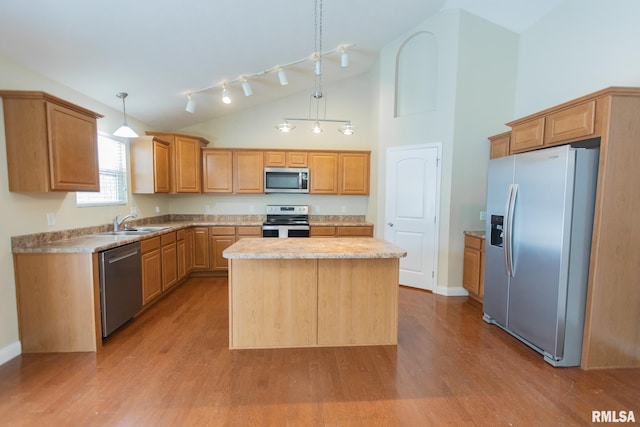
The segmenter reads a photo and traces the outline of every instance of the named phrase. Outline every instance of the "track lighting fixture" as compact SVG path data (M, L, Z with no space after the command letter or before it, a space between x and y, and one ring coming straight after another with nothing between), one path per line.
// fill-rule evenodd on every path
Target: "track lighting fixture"
M124 123L112 134L115 136L127 138L135 138L139 135L127 124L126 115L125 99L128 95L127 93L123 92L115 95L122 100L123 105L123 109Z
M185 110L190 113L195 113L195 102L193 99L191 94L187 94L188 100Z
M246 78L244 78L241 85L245 96L247 97L252 95L253 93L252 87Z
M229 93L226 87L226 83L224 86L223 84L222 97L222 102L226 104L230 104L231 103L231 99L229 95Z
M340 66L343 68L347 68L349 65L349 55L345 47L341 47Z
M282 85L283 86L288 84L288 81L286 73L284 69L285 68L279 67L278 72L277 72L280 85Z
M345 135L353 135L354 129L350 120L334 119L326 119L326 97L322 90L322 0L315 0L315 52L313 56L314 64L315 84L315 88L310 97L308 118L284 118L282 123L275 127L282 132L290 132L293 128L288 121L310 121L314 122L312 130L313 134L318 134L322 132L320 125L321 122L334 122L343 124L338 130ZM351 45L344 45L340 47L341 53L341 65L343 68L348 66L348 56L345 49ZM321 103L324 99L324 112L321 119L320 115ZM315 105L315 118L312 114L312 110Z

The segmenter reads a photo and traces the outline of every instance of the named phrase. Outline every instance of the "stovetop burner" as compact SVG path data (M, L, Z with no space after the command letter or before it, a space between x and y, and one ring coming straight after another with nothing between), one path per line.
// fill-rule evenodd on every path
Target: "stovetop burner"
M302 205L266 205L267 216L264 225L309 225L308 216L308 206Z

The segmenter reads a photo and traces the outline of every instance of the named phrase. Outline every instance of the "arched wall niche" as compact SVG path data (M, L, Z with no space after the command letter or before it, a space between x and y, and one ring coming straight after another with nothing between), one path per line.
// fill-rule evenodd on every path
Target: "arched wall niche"
M395 100L394 117L400 117L437 110L438 39L432 32L422 31L414 34L407 38L398 50L396 59Z

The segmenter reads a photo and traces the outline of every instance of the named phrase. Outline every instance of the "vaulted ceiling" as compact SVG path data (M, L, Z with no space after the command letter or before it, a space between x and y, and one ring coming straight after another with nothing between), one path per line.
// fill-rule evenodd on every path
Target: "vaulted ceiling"
M228 106L220 102L220 90L208 90L193 96L198 105L194 115L185 111L187 93L310 57L314 50L315 18L314 0L244 0L230 1L208 0L111 0L98 2L83 0L32 0L26 1L0 0L0 55L116 109L121 110L121 102L114 94L128 91L127 114L156 128L168 130L178 129L235 111L313 88L312 61L286 68L289 84L281 87L275 72L249 79L254 95L245 98L238 82L228 86L234 101ZM338 55L327 55L324 60L323 79L325 83L355 76L370 70L381 47L444 8L462 8L519 33L563 0L362 0L323 0L322 29L323 51L334 49L345 43L352 43L349 68L340 68Z

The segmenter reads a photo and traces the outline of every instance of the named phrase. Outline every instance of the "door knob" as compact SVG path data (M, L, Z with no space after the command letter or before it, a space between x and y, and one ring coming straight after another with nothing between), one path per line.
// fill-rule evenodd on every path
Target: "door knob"
M392 222L388 222L387 225L389 225L391 227L395 226L394 225Z

